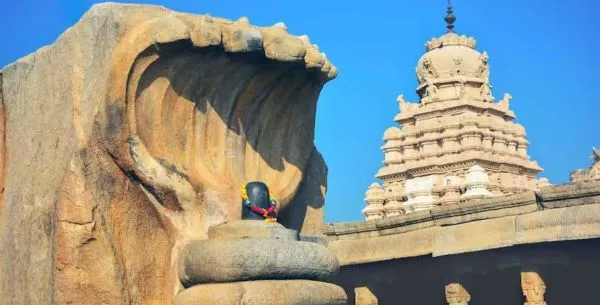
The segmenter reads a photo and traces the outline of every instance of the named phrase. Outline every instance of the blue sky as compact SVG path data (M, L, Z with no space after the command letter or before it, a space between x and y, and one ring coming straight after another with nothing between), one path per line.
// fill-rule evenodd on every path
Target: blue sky
M147 1L143 3L161 4L175 10L235 19L246 15L253 24L264 26L283 21L292 34L307 34L339 69L339 77L326 85L320 97L315 140L329 167L329 187L326 204L326 221L332 222L362 219L363 197L367 186L376 180L373 176L380 167L383 156L380 150L384 130L394 124L393 117L398 112L396 96L402 92L408 100L416 101L415 64L424 51L423 43L444 32L445 0L399 1L266 1L189 1ZM552 183L565 183L572 169L590 166L591 145L600 146L600 58L598 51L600 47L600 1L588 0L502 0L454 0L457 33L477 37L479 51L486 50L490 56L491 78L494 96L500 99L505 91L514 96L511 105L517 116L517 121L525 126L530 144L529 154L545 169L541 176L548 177ZM0 67L8 64L55 40L65 29L74 24L95 1L50 0L36 1L18 1L0 0L0 39Z

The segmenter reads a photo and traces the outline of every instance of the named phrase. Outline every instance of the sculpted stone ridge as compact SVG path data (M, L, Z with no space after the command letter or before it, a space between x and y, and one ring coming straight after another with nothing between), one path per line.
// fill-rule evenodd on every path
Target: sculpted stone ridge
M51 44L1 70L0 183L3 189L0 205L0 304L63 304L84 302L88 304L170 304L181 287L177 274L177 257L188 241L207 238L208 227L240 218L239 187L249 181L264 181L278 200L282 225L309 234L316 234L322 230L326 166L313 144L316 104L319 94L325 83L335 77L337 70L307 37L289 35L283 23L267 27L253 27L245 17L233 22L219 18L174 12L159 6L100 4L92 7L79 21Z
M481 53L475 49L475 39L457 35L452 30L445 34L428 42L426 46L426 52L419 60L416 66L418 103L410 103L401 94L397 99L400 112L394 119L400 126L393 126L386 130L383 137L384 166L375 175L383 184L370 185L369 190L378 189L377 194L367 191L363 213L367 220L389 217L430 209L437 205L454 204L476 197L502 196L528 191L535 191L548 184L547 179L534 177L543 169L526 154L530 143L525 139L525 127L513 121L516 116L510 108L511 95L507 93L497 102L492 95L489 79L489 58L486 52Z
M570 178L571 182L578 182L600 180L600 150L593 147L592 150L592 156L593 162L589 169L583 170L585 169L580 169L576 170L571 173Z
M354 222L327 224L324 232L333 240L340 238L345 235L351 236L369 231L372 236L384 235L383 231L395 228L409 226L420 223L427 224L427 227L438 225L453 225L471 221L526 214L547 209L594 204L600 203L600 182L591 182L548 186L543 188L538 192L528 191L505 196L492 197L484 199L470 199L459 203L437 206L432 209L385 218ZM423 227L412 227L409 231L421 229Z
M442 256L524 244L596 238L600 237L600 181L594 181L544 187L540 192L527 192L506 196L471 200L455 204L444 205L427 210L386 218L359 222L330 224L325 226L325 233L330 239L328 245L336 254L342 266L374 262L425 255Z

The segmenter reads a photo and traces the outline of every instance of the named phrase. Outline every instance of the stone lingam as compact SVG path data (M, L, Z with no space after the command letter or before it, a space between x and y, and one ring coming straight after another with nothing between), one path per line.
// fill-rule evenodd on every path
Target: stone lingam
M302 241L297 231L286 228L276 222L277 209L275 200L271 199L267 186L261 182L250 182L242 188L243 207L242 212L242 219L211 227L208 231L208 240L191 240L181 253L178 272L179 279L185 288L174 299L174 305L209 304L228 304L311 305L329 305L346 304L346 295L343 288L323 281L339 270L339 264L335 256L325 247L319 243Z

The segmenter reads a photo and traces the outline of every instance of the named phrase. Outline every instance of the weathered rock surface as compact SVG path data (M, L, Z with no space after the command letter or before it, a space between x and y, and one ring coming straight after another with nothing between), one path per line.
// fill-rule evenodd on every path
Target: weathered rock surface
M325 247L316 243L274 239L268 240L240 239L242 240L203 240L193 241L183 250L179 265L179 279L187 286L204 283L241 281L267 279L294 279L325 280L339 270L339 265L335 256Z
M237 305L241 304L248 305L345 305L347 300L345 292L341 287L328 283L303 280L298 280L282 281L273 280L269 281L256 281L210 284L195 286L185 290L177 296L173 304L176 305L203 305L208 304L231 305Z
M208 239L214 240L249 239L247 238L260 239L293 240L299 240L299 235L297 231L285 228L280 224L275 222L271 223L266 223L261 221L251 220L237 220L208 228Z
M0 282L0 304L170 304L178 289L176 256L187 240L207 238L207 227L240 217L239 186L250 180L261 180L267 183L287 217L282 220L284 225L299 229L306 223L322 224L322 214L306 211L323 209L318 203L296 207L297 199L316 196L302 194L316 188L303 180L307 171L326 173L313 144L316 102L322 86L336 75L336 70L307 38L290 36L280 25L268 28L254 27L244 18L234 22L212 17L178 13L156 6L102 4L95 6L52 44L4 68L0 73L0 187ZM325 189L322 179L316 189Z

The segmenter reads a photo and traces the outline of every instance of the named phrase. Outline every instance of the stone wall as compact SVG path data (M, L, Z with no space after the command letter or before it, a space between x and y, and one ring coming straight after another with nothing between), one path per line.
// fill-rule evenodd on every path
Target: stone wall
M538 272L547 287L546 302L553 305L593 304L597 297L595 279L600 272L600 262L596 259L600 253L600 181L586 182L545 187L539 192L531 192L437 207L430 210L372 221L330 224L326 226L330 249L336 252L343 267L334 282L345 288L349 300L354 300L354 288L364 287L373 293L380 304L445 304L444 287L452 283L461 283L471 296L469 304L503 305L510 304L523 304L525 299L521 290L521 272Z
M596 238L600 237L600 181L570 184L545 187L539 193L529 192L514 195L439 206L429 210L382 219L350 223L339 223L326 225L325 232L330 238L329 247L337 253L342 265L351 265L424 255L441 256L541 242Z

